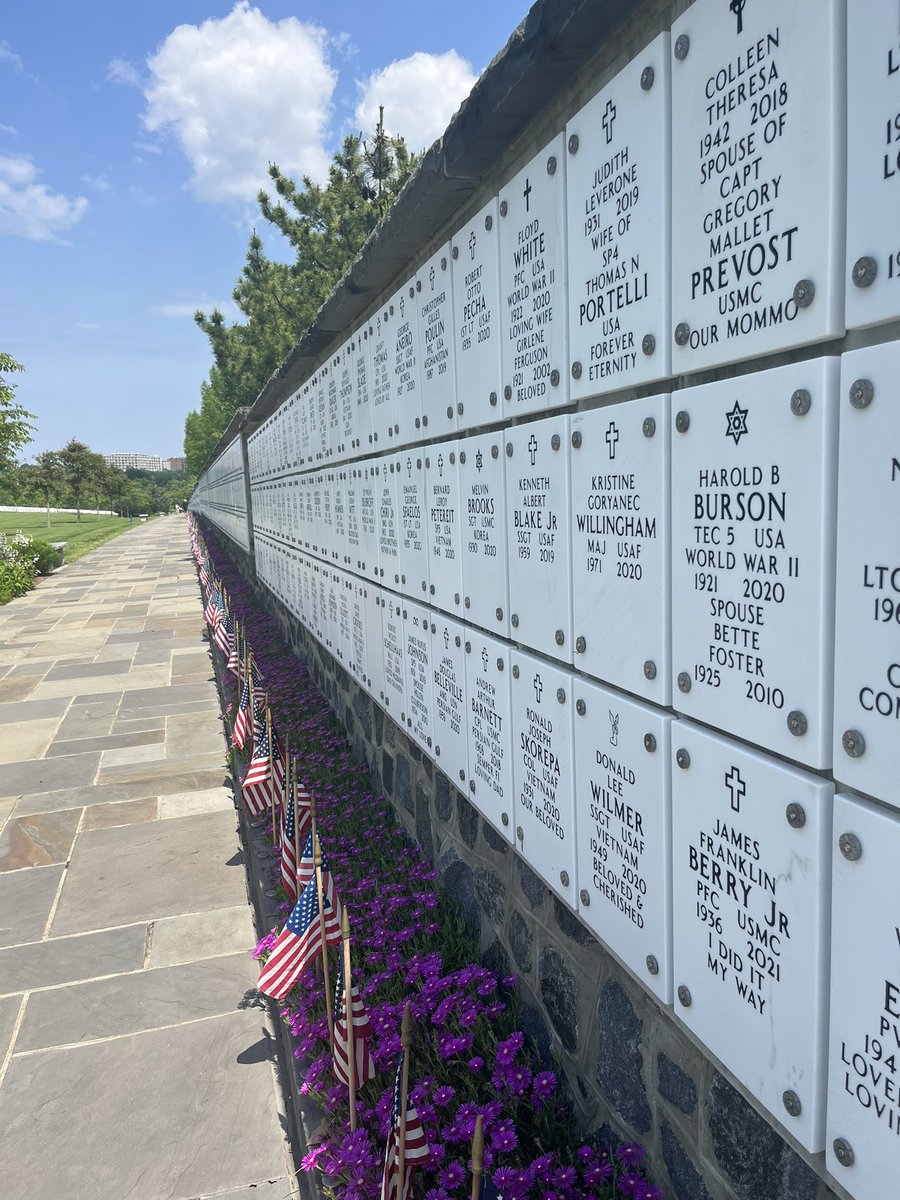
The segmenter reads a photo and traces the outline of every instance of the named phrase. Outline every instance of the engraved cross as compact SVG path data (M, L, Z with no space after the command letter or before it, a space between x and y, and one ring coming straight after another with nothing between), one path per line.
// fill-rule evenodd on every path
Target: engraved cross
M725 784L731 796L731 808L736 812L740 812L740 802L746 793L746 783L742 778L739 769L733 766L725 776Z
M534 678L533 685L535 693L536 701L540 703L543 686L541 678L539 674L536 674Z
M532 468L535 465L538 446L537 440L534 434L532 434L528 443L528 448L530 455Z
M614 460L616 456L616 448L619 438L619 433L616 425L614 421L610 421L606 433L605 438L608 448L610 460Z
M475 254L476 241L477 241L475 232L472 230L468 244L469 246L471 259L474 260Z
M482 653L482 657L483 669L486 671L488 667L489 660L489 656L486 648L483 648Z
M617 112L616 107L611 97L607 103L602 119L602 123L606 136L606 140L607 144L611 143L613 136L613 127Z
M530 212L530 194L532 189L530 181L526 176L526 185L523 191L523 196L526 202L526 212Z
M736 32L739 36L743 31L743 11L745 6L746 0L731 0L730 5L730 11L736 15L737 21L737 27Z

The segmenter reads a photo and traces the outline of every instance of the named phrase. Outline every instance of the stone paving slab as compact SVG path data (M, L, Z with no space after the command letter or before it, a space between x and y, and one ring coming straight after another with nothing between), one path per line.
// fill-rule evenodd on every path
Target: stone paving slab
M0 999L0 1066L5 1059L22 1004L23 998L19 996L8 996Z
M48 757L77 753L86 750L97 750L107 752L115 749L156 744L162 743L165 739L164 729L157 729L120 733L103 736L61 740L57 735L46 751Z
M234 811L234 801L232 791L224 786L206 789L194 789L190 791L161 796L159 800L159 819L168 819L215 811Z
M63 865L53 865L33 869L29 868L0 874L0 947L35 941L41 938L58 891L63 871Z
M246 900L242 870L227 865L235 850L235 820L233 811L186 817L176 820L86 832L80 836L72 856L51 931L54 936L212 908L229 907Z
M153 821L159 818L159 798L152 798L93 805L85 810L81 831L87 831Z
M146 961L149 968L169 966L223 954L242 952L247 962L252 963L250 952L257 942L249 907L245 902L228 908L161 919L154 922ZM253 978L257 978L258 970L254 963Z
M11 763L40 758L45 754L60 724L60 717L51 717L41 720L23 720L14 725L0 725L0 763Z
M127 672L131 664L131 660L119 658L112 661L81 664L67 664L55 666L49 670L45 676L45 680L72 680L88 678L94 676L100 676L121 674Z
M253 994L257 972L251 958L245 953L236 954L84 983L65 989L53 989L32 995L16 1043L16 1052L61 1046L161 1028L192 1020L234 1012L248 1005L247 992Z
M130 783L106 783L64 790L20 796L15 810L17 815L51 812L122 800L131 800L173 793L195 788L203 789L222 784L226 774L224 768L220 765L214 768L202 770L184 770L165 777L143 779Z
M17 871L23 868L66 862L72 847L81 815L80 809L26 816L15 815L6 824L0 839L0 872Z
M147 938L147 924L142 923L122 928L108 929L82 936L61 937L28 944L0 949L0 994L15 993L143 969Z
M0 796L10 796L59 790L90 784L96 776L100 760L100 753L89 753L65 756L56 759L16 762L0 765Z
M4 1200L58 1200L75 1196L126 1197L130 1200L182 1200L285 1175L284 1147L274 1145L269 1131L278 1119L271 1071L253 1069L268 1055L268 1044L257 1012L249 1011L67 1050L54 1050L13 1058L0 1095L0 1127L6 1131L0 1146L0 1177L7 1181ZM73 1113L90 1113L90 1121L72 1120ZM234 1070L243 1061L245 1071Z
M24 722L40 719L55 717L62 718L69 707L69 699L64 697L54 699L13 703L0 703L0 724Z

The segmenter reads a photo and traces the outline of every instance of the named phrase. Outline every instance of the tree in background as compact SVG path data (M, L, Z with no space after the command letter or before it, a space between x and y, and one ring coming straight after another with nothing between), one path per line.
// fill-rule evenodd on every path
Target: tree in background
M398 194L418 162L401 137L388 137L381 121L369 143L360 134L346 137L330 165L328 181L323 187L305 176L299 186L272 163L268 169L277 198L261 190L258 197L262 217L286 239L293 257L289 263L274 262L266 256L262 241L254 229L233 297L245 320L227 324L221 311L197 312L194 319L209 339L214 361L208 380L201 387L201 406L186 417L184 449L189 471L196 474L201 470L238 407L251 405L273 371L311 325L319 309Z
M50 512L51 502L58 494L63 482L63 468L58 451L43 451L35 457L35 481L43 496L47 514L47 526L51 524Z
M10 356L0 350L0 470L7 469L14 465L16 453L32 440L32 433L36 427L32 422L37 419L34 415L15 402L16 384L4 379L3 375L24 371L24 367Z
M86 494L94 494L95 482L107 465L101 455L95 453L84 443L72 438L58 453L63 475L71 498L77 511L77 521L81 521L81 510L82 496Z

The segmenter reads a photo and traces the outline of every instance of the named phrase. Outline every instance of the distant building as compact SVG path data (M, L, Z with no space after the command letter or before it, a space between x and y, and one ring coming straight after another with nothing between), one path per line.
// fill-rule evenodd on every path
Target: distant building
M169 469L160 456L137 453L113 453L102 455L107 464L124 472L128 467L153 472Z
M184 457L173 457L168 459L164 460L164 464L163 469L177 473L183 473L186 468L186 462Z

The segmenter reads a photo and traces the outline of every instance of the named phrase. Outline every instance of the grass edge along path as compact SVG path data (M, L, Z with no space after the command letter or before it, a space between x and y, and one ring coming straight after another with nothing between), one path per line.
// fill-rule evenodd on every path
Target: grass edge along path
M77 521L76 514L51 514L51 525L47 526L46 513L0 512L0 532L11 536L19 530L34 539L50 543L66 542L65 563L70 564L77 561L91 551L129 530L141 526L137 517L130 523L127 517L98 517L83 509L81 522Z
M482 1115L485 1135L485 1174L506 1200L614 1200L663 1200L663 1193L641 1170L645 1152L637 1143L621 1142L607 1125L586 1137L575 1125L571 1103L554 1071L546 1069L516 1025L515 975L502 978L479 962L477 941L440 889L438 873L398 824L388 801L372 791L367 768L353 757L345 734L303 663L284 642L274 617L264 611L211 528L201 525L210 564L263 672L274 725L300 763L300 780L315 797L321 838L340 900L349 913L354 954L354 982L368 1011L377 1076L357 1092L357 1131L350 1131L347 1087L334 1081L322 982L316 971L305 971L277 1010L293 1036L294 1054L305 1066L304 1092L324 1110L321 1140L303 1158L304 1169L321 1171L325 1186L337 1200L369 1200L379 1194L403 1011L408 1003L415 1021L409 1096L424 1127L430 1157L415 1164L414 1195L429 1200L464 1200L471 1192L471 1144L477 1116ZM260 941L255 954L264 961L279 931L278 927ZM226 706L227 721L235 715L237 695L233 687ZM279 913L285 919L292 909L285 896Z

